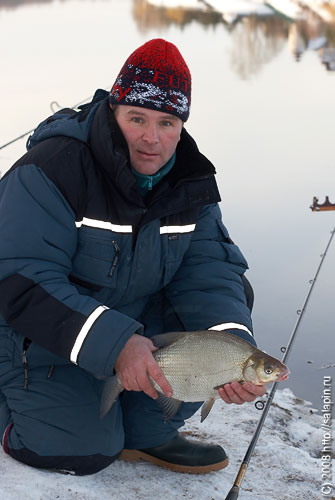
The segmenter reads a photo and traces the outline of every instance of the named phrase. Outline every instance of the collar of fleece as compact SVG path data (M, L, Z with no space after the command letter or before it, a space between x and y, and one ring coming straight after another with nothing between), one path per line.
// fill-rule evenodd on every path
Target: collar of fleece
M142 174L138 172L132 167L131 169L136 181L138 187L142 196L145 196L163 177L169 173L175 163L176 155L175 151L174 153L168 162L157 172L153 175L148 175Z

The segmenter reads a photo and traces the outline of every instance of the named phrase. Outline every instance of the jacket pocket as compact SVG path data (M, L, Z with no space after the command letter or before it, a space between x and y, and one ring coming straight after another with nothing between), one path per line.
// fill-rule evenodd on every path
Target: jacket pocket
M165 245L166 259L164 267L164 286L169 284L180 267L182 265L183 259L191 241L192 233L187 233L183 234L174 234L167 236L165 235L161 237L165 239Z
M85 233L80 235L77 251L74 257L72 270L70 280L80 285L91 289L97 291L102 287L116 288L121 251L118 242L114 239L102 239L94 237Z

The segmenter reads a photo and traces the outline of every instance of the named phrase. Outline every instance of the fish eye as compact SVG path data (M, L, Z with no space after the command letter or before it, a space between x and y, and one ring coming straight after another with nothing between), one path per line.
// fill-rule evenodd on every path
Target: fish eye
M271 368L267 368L264 370L266 374L272 374L273 370Z

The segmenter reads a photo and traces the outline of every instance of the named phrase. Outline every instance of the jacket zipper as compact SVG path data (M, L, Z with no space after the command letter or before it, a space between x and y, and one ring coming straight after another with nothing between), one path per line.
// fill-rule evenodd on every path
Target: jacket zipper
M112 265L109 272L109 277L113 277L112 276L118 263L120 254L120 249L116 241L114 240L112 240L112 242L114 246L115 252L115 256L113 260Z
M23 345L22 360L24 372L24 389L27 390L28 388L28 370L27 355L27 351L32 341L26 337L24 339Z

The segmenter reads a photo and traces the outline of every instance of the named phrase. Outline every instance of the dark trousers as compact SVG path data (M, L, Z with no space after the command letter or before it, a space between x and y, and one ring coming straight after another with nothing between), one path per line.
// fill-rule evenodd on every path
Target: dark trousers
M7 327L0 327L0 435L5 451L14 458L31 466L49 469L81 475L94 473L106 467L116 459L123 448L136 449L152 447L162 444L175 436L178 430L200 407L202 403L183 403L174 418L169 423L165 422L161 411L156 402L141 392L132 392L124 391L107 415L101 421L99 417L100 401L103 382L72 363L67 362L32 342L26 350L26 366L23 365L24 338ZM170 323L164 325L165 331L181 331L184 327L163 307L158 305L159 301L151 300L152 308L143 319L149 336L162 330L163 326L159 324L162 318L170 318ZM248 307L252 309L253 299L253 291L248 281L244 277L243 282Z
M29 346L27 353L26 380L22 361L23 339L18 335L10 333L9 329L0 329L0 438L3 437L3 446L10 456L28 465L81 475L94 473L106 467L116 459L124 447L136 449L150 447L164 443L176 435L177 429L199 408L199 404L183 404L181 409L171 422L165 423L161 411L156 402L142 393L124 391L109 413L101 421L99 417L100 399L103 382L88 373L77 366L65 361L33 343Z

